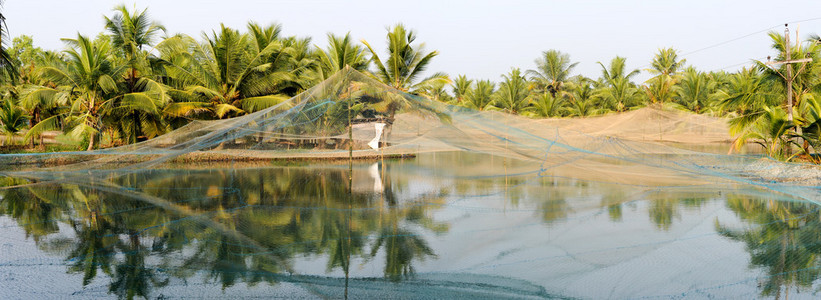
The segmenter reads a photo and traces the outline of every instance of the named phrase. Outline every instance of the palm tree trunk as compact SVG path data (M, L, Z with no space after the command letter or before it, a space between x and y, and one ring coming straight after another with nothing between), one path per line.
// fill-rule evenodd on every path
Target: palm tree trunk
M90 135L88 149L87 147L86 151L90 151L93 150L95 141L96 133L92 132ZM91 112L92 118L95 117L94 110L95 100L93 96L90 99L89 111ZM93 124L89 124L92 128L93 129L94 128Z
M132 114L132 120L133 124L132 125L131 144L135 144L138 140L139 128L140 120L138 115L136 112Z
M39 108L35 107L32 112L33 118L29 120L29 128L31 128L35 125L39 123L41 121L40 119ZM29 141L29 148L33 148L34 146L34 137L31 137ZM24 145L26 141L24 139L23 143Z
M44 139L42 135L43 134L38 134L39 140L39 146L41 150L45 150ZM41 114L40 116L39 111L38 109L36 117L36 120L39 124L41 118Z
M96 134L94 133L92 133L89 138L89 144L87 149L86 150L86 151L90 151L93 150L95 139Z

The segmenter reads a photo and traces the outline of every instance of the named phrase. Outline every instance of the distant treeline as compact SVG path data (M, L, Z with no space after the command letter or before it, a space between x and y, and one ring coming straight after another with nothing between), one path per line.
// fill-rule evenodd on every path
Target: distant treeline
M792 65L792 116L787 104L787 65L757 62L754 67L735 72L704 72L687 65L674 49L660 49L646 70L627 69L625 58L616 56L608 62L599 62L601 75L594 79L572 73L576 64L569 55L556 50L546 50L535 60L536 68L532 70L513 68L496 82L489 79L475 79L438 72L423 78L422 74L437 55L437 51L426 51L417 41L416 33L400 24L388 29L388 50L375 49L366 41L352 41L349 34L342 36L327 34L327 48L315 46L310 37L284 36L280 24L262 25L251 21L243 31L223 26L196 38L181 34L169 35L160 23L149 18L146 12L118 6L112 16L106 17L104 30L95 37L79 36L63 39L67 48L61 52L34 47L30 36L14 37L10 47L3 47L0 55L2 90L0 121L6 144L22 140L31 147L42 144L42 132L58 130L63 131L62 140L89 149L132 143L158 136L181 126L193 119L224 119L242 115L275 105L315 85L347 66L371 74L386 84L410 93L477 110L497 110L534 118L557 117L583 117L630 110L651 105L731 118L730 125L738 146L753 141L762 143L770 156L787 159L799 154L811 160L821 141L821 66L817 36L792 44L791 59L813 59ZM786 60L785 39L782 34L771 32L774 61ZM634 82L635 76L643 71L654 76L644 82Z

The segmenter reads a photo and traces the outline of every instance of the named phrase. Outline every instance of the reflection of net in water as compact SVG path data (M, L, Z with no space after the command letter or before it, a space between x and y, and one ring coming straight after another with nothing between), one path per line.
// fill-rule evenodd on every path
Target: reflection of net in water
M239 287L275 283L284 296L314 295L339 296L341 282L363 297L375 289L387 294L436 287L434 294L475 292L475 297L547 297L556 295L590 297L664 296L675 290L690 296L733 295L739 292L775 294L775 287L812 285L816 261L804 259L803 269L778 259L779 255L812 255L810 232L817 229L815 205L786 202L790 199L815 202L819 197L816 170L805 166L784 164L749 156L730 156L689 151L650 142L655 141L726 141L722 120L648 109L617 116L575 120L531 120L495 113L469 111L398 92L353 71L347 71L281 105L243 117L221 121L196 122L164 136L139 144L95 152L1 156L7 187L2 190L4 229L20 228L44 251L63 255L59 258L21 255L0 263L10 277L25 277L24 267L55 273L54 266L82 276L82 295L193 295L184 288L192 282L230 289L237 295L253 295L260 290ZM459 149L452 155L422 156L412 162L363 162L348 170L348 158L377 158ZM66 278L64 287L32 290L78 293L77 280ZM378 127L373 124L386 124L379 149L371 149ZM760 245L751 243L765 229L776 237ZM673 260L688 262L661 270L650 265ZM747 259L765 274L746 275ZM334 158L342 162L306 163L301 160ZM648 221L652 226L629 227L639 220ZM743 243L753 253L738 255ZM8 247L27 247L25 243L14 241ZM602 288L585 290L591 281ZM698 253L706 246L719 252ZM231 164L207 165L218 159ZM726 278L704 276L714 271ZM717 214L693 213L691 208ZM722 257L721 249L735 249ZM270 159L284 160L271 167ZM94 281L108 275L110 282ZM776 199L762 207L763 199Z

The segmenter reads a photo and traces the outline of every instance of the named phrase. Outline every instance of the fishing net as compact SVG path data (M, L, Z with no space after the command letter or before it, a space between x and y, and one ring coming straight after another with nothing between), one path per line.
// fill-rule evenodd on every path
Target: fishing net
M1 172L43 180L89 174L123 174L131 170L142 170L169 162L190 162L277 160L338 160L411 156L419 153L445 151L465 151L533 162L539 165L539 172L566 165L581 170L593 179L632 184L664 184L681 181L683 176L694 182L729 180L764 186L814 202L819 181L814 167L781 163L755 156L721 155L710 151L710 146L725 152L731 139L724 119L683 112L646 108L621 114L593 118L536 120L496 112L476 111L449 105L393 89L355 70L344 70L298 96L261 111L232 119L211 121L195 121L177 130L146 142L98 151L6 155L0 156ZM702 147L681 147L683 143Z
M535 120L498 112L476 111L448 105L394 89L348 68L294 98L258 112L227 120L195 121L172 132L141 143L98 151L0 155L0 174L3 180L0 236L10 254L0 261L3 276L33 285L36 273L65 274L44 286L9 285L0 296L44 297L71 294L83 296L209 296L444 297L460 295L476 298L521 297L719 297L773 293L775 286L813 287L819 268L805 260L802 268L768 267L779 255L742 256L745 241L753 241L751 228L799 241L815 241L791 229L818 230L821 173L813 166L777 162L757 154L727 155L728 129L724 119L653 108L591 118ZM753 217L751 207L772 212ZM66 273L82 275L82 287ZM813 249L794 250L805 256L819 251ZM275 291L253 288L257 285L277 286Z

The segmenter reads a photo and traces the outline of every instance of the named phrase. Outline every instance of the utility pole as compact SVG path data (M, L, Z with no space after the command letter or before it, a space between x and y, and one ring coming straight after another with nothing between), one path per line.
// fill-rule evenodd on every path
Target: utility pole
M793 95L792 84L793 79L792 70L792 65L790 61L792 60L791 52L790 33L788 28L788 24L785 24L785 51L786 53L785 60L787 70L786 71L787 97L788 107L787 105L788 115L788 121L793 124L793 104L792 93Z
M777 61L767 62L766 65L782 64L786 64L786 74L783 74L774 68L770 67L785 79L787 90L787 119L791 124L795 125L793 114L793 88L792 84L794 79L792 65L794 63L806 63L813 60L810 58L805 58L793 60L791 54L790 32L789 31L788 24L785 24L785 60L781 61ZM796 133L801 135L801 128L796 125Z

